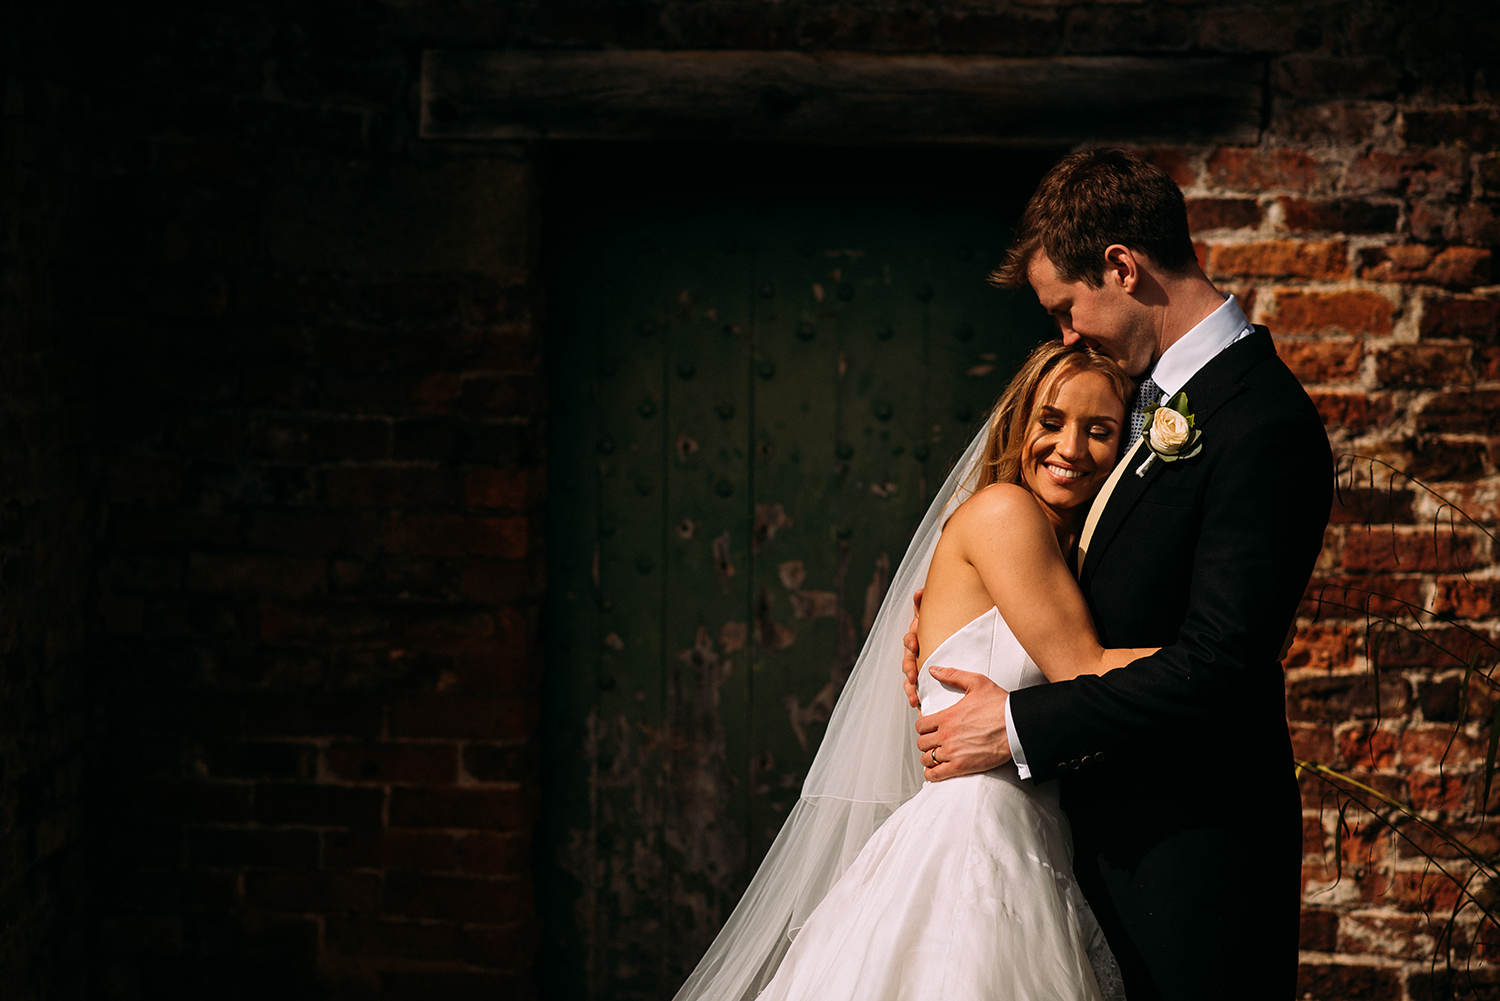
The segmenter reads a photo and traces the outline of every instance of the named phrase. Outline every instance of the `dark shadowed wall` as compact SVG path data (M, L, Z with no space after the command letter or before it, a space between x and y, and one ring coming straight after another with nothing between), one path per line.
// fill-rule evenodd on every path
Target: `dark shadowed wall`
M1500 33L1486 3L1335 0L1270 6L1227 0L915 2L450 2L228 0L105 6L23 3L5 13L0 469L0 994L7 998L531 997L546 990L532 874L539 809L545 454L545 143L420 139L420 64L424 49L701 49L1070 56L1238 55L1263 61L1260 134L1239 144L1154 143L1148 151L1184 188L1208 273L1266 323L1323 412L1336 450L1376 456L1423 478L1477 519L1433 540L1439 502L1402 480L1344 493L1317 577L1361 609L1361 588L1399 597L1493 642L1500 612L1491 530L1500 518L1500 294L1493 268L1500 186ZM1480 722L1457 726L1463 665L1420 644L1387 643L1377 686L1359 614L1311 606L1289 665L1289 712L1301 755L1348 769L1496 851L1478 774L1490 735ZM1302 993L1311 999L1444 997L1451 981L1425 962L1455 892L1400 840L1365 824L1336 841L1346 863L1334 878L1336 816L1309 782ZM1492 950L1484 930L1460 922L1460 945ZM1488 719L1490 690L1478 685L1467 707ZM1489 996L1481 980L1451 982L1460 996ZM1396 527L1366 531L1366 513Z

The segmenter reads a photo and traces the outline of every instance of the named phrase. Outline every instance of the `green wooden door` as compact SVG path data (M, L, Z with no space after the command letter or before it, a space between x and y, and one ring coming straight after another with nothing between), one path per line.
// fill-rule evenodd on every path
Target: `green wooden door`
M913 530L935 490L1026 350L1051 331L1034 300L996 291L984 281L1009 238L1002 213L929 189L827 188L748 184L733 190L662 185L653 193L597 201L589 212L572 212L549 268L550 488L544 821L539 834L538 889L546 927L542 978L551 997L669 999L725 919L795 801L833 705Z

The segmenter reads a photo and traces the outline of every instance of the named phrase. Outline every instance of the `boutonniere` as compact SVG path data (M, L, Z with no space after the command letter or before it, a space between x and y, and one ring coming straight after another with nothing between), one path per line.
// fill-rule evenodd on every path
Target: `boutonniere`
M1143 418L1148 429L1145 438L1151 454L1134 470L1138 477L1144 477L1146 471L1158 457L1164 462L1172 462L1193 457L1201 450L1201 431L1194 426L1196 419L1189 409L1188 398L1184 392L1178 392L1163 405L1153 405L1143 410Z

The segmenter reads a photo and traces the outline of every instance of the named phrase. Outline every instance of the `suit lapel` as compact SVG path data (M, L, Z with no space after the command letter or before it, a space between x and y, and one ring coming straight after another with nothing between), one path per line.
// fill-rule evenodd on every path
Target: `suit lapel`
M1209 425L1213 414L1243 389L1242 378L1255 365L1275 355L1275 349L1266 327L1256 326L1253 332L1227 348L1204 365L1184 386L1197 428L1203 431L1205 448L1209 447L1212 440ZM1106 501L1080 568L1080 584L1087 591L1100 556L1114 539L1141 498L1171 464L1155 459L1141 476L1136 471L1147 452L1143 449L1126 458L1134 464L1124 474Z

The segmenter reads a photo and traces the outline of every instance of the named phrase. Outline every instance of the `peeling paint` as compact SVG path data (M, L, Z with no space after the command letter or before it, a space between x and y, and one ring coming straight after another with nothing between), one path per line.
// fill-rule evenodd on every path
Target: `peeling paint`
M778 565L778 575L781 582L788 590L798 590L806 578L806 570L803 560L790 560Z
M771 609L775 598L769 588L762 587L757 597L755 608L755 618L758 644L763 650L774 651L788 648L795 643L797 636L796 632L787 626L773 620Z
M684 518L677 526L676 531L679 537L684 540L690 540L694 537L698 523L690 518Z
M611 632L605 636L603 641L606 646L618 652L625 650L626 645L617 632Z
M735 574L735 569L730 560L731 533L726 529L722 534L714 539L712 543L712 554L716 571L723 585L726 593L728 593L729 581Z
M720 630L719 641L721 647L725 653L732 653L744 648L748 637L748 631L746 623L737 621L730 621L724 623Z
M964 371L966 375L972 377L981 377L986 376L995 371L996 365L988 363L982 363L972 366Z
M699 451L699 443L684 429L680 433L676 442L676 451L680 461L687 462L690 457Z
M838 560L835 575L835 611L838 627L835 655L830 665L829 679L805 708L795 694L788 694L783 698L792 732L803 749L809 748L807 731L810 726L827 722L839 695L850 674L857 654L858 640L851 617L845 607L846 580L852 554L849 544L845 539L838 542ZM877 563L877 579L890 568L888 558L883 552Z
M800 619L810 619L835 616L838 612L838 595L832 591L802 590L790 595L794 617Z
M896 494L898 490L898 485L894 482L888 481L884 483L872 483L870 486L870 492L876 496L883 498L888 498Z
M786 514L782 504L756 504L752 540L752 552L759 552L763 545L772 540L780 529L794 525L792 518Z

